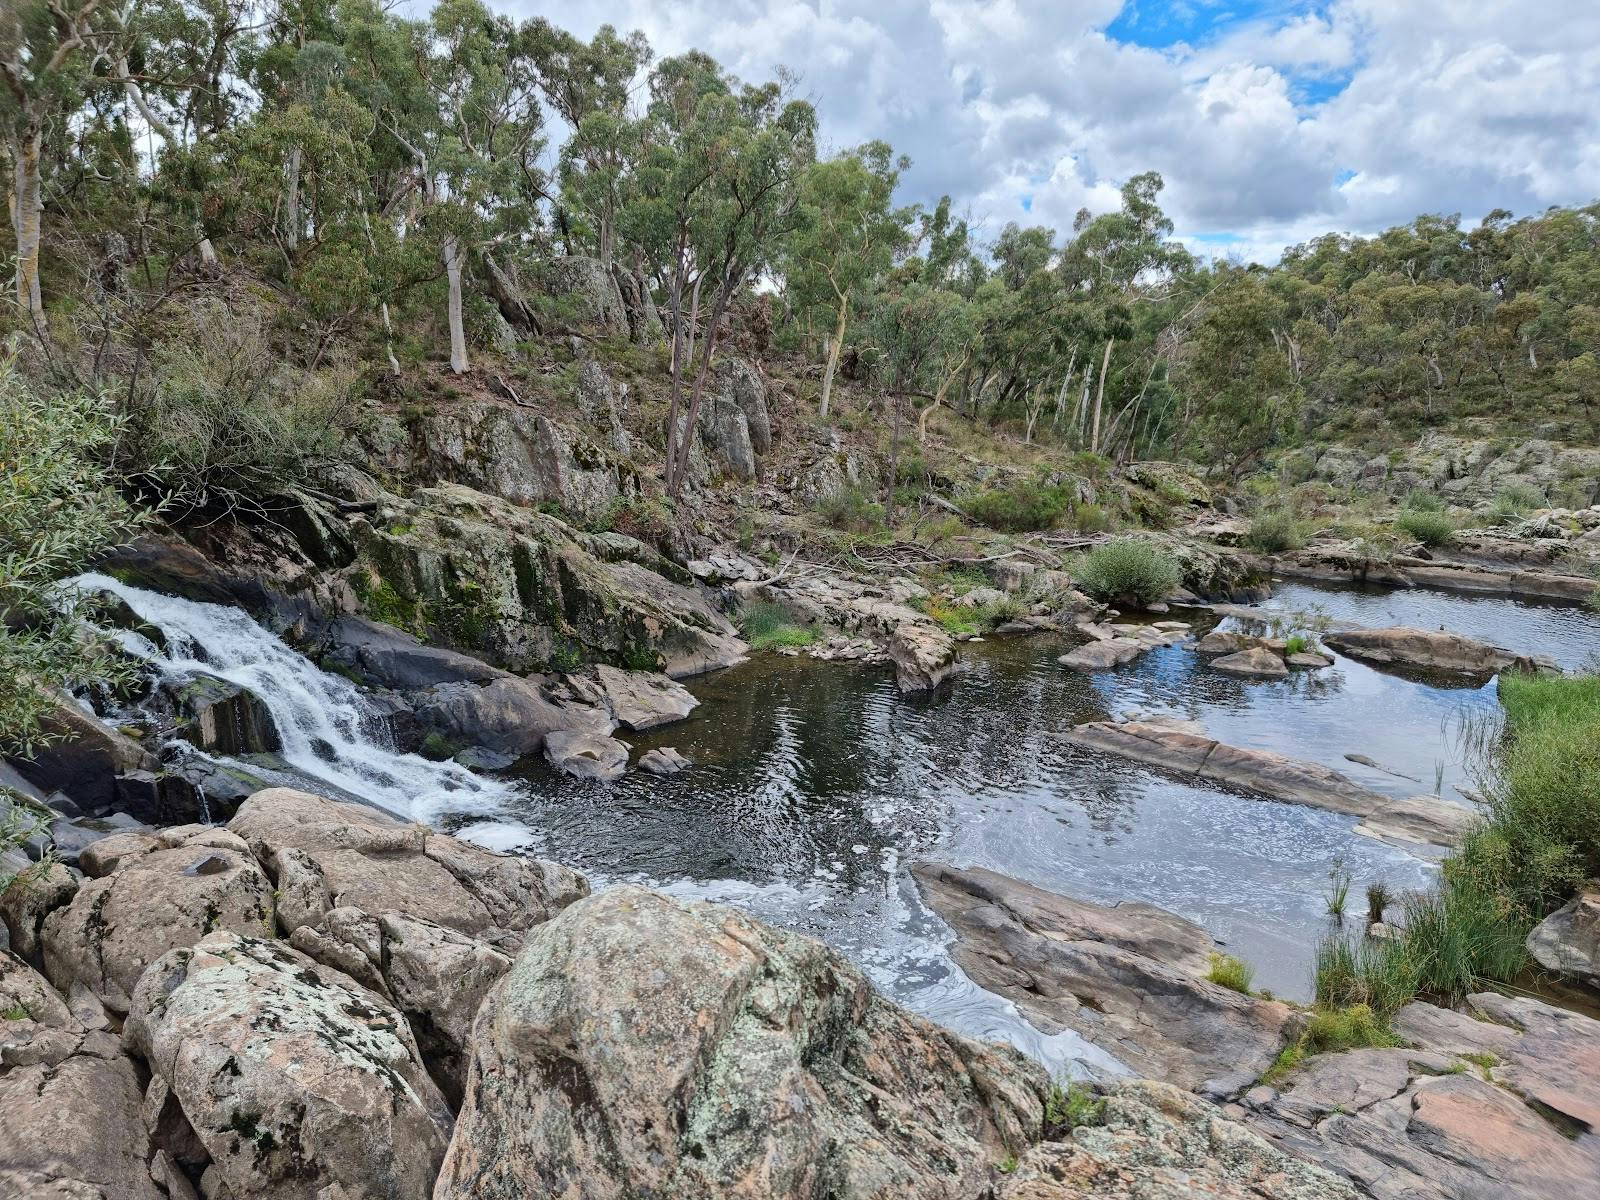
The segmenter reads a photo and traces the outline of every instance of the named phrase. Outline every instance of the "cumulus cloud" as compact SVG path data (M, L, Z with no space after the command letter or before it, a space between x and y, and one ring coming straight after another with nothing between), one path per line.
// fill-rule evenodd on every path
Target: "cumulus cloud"
M1544 0L1537 11L1504 0L1442 5L1416 0L1336 0L1332 3L1196 1L1146 14L1119 0L680 0L593 0L581 8L548 0L489 0L505 12L546 16L586 37L602 23L644 30L660 54L702 47L744 78L770 78L781 65L794 71L820 111L824 139L835 148L882 136L913 158L905 198L930 202L947 193L992 233L1010 219L1068 228L1078 207L1109 208L1123 179L1154 168L1168 180L1164 203L1189 243L1202 251L1271 259L1286 245L1328 230L1374 232L1423 212L1460 212L1470 221L1499 206L1521 213L1600 197L1600 7L1589 0Z

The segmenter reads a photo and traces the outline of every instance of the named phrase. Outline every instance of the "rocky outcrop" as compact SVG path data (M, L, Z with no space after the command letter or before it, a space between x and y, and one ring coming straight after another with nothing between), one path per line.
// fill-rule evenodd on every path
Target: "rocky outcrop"
M1378 665L1454 673L1483 678L1507 670L1560 670L1552 660L1520 655L1459 634L1407 627L1331 632L1324 638L1330 648L1354 658Z
M565 322L616 337L629 338L630 328L627 311L617 281L601 259L571 255L544 260L535 267L538 288L555 301Z
M586 525L604 521L621 498L621 476L605 450L577 430L558 424L540 410L486 400L478 400L441 409L421 421L413 430L411 459L406 469L417 479L449 480L520 505L550 504ZM597 413L615 443L615 411Z
M438 1200L467 1200L557 1194L573 1199L631 1196L740 1197L781 1200L863 1197L945 1200L983 1196L997 1178L993 1164L1038 1136L1046 1080L1042 1072L1008 1051L985 1048L911 1015L880 998L856 967L815 941L762 925L729 908L681 901L625 886L586 899L536 930L479 1015L467 1096L435 1195Z
M200 749L226 756L276 752L281 748L281 740L266 705L248 689L212 675L198 673L172 689L172 698L184 722L182 736Z
M1283 1148L1343 1174L1379 1200L1545 1200L1589 1194L1600 1172L1600 1022L1526 998L1483 994L1470 996L1465 1014L1414 1002L1395 1016L1394 1030L1409 1048L1360 1050L1315 1056L1276 1086L1252 1088L1230 1112Z
M1502 439L1466 437L1431 430L1413 445L1385 454L1371 454L1352 447L1336 446L1323 450L1314 460L1311 476L1341 489L1358 486L1364 491L1400 497L1417 490L1430 491L1457 504L1488 504L1504 491L1515 490L1570 504L1589 504L1595 501L1595 478L1600 475L1600 452L1590 447L1569 447L1540 438L1509 444Z
M50 913L43 922L42 943L46 974L63 991L81 983L114 1012L127 1012L134 988L145 968L170 949L192 945L217 929L260 935L272 932L273 886L241 838L222 829L185 825L149 835L122 835L116 856L104 852L86 868L109 868L109 873L82 883L70 903Z
M47 981L18 959L0 949L0 1113L0 1196L45 1200L173 1200L185 1194L158 1189L153 1174L166 1166L149 1162L148 1138L141 1116L141 1089L137 1065L125 1055L92 1004L84 1010L88 1022L72 1011Z
M522 933L589 891L584 877L558 864L516 855L499 855L417 825L403 824L377 810L277 787L252 795L227 827L252 847L271 873L278 892L277 925L286 936L302 925L317 925L331 908L350 907L374 914L396 912L423 916L436 923L495 944L516 947Z
M1138 1074L1192 1088L1215 1078L1243 1076L1247 1082L1266 1070L1297 1030L1299 1018L1288 1004L1245 996L1203 978L1215 943L1195 924L1147 904L1101 906L1054 894L990 871L924 864L913 869L924 899L956 932L955 960L977 984L1012 999L1037 1024L1051 1032L1071 1028L1110 1052Z
M1263 646L1257 646L1215 658L1211 664L1212 669L1241 678L1261 680L1281 680L1288 676L1288 666L1281 655Z
M1293 759L1271 752L1230 746L1200 734L1153 723L1131 722L1091 722L1076 726L1064 736L1073 744L1137 761L1181 776L1242 789L1277 800L1364 817L1359 831L1379 836L1449 845L1457 841L1473 817L1469 810L1437 797L1420 796L1400 801L1363 787L1341 773L1315 763Z
M150 1066L154 1096L170 1094L209 1159L207 1195L225 1194L232 1200L322 1200L329 1196L382 1200L407 1200L428 1194L449 1138L452 1115L423 1066L421 1054L401 1013L366 988L276 941L218 931L188 949L174 950L152 966L139 983L127 1024L126 1041Z
M629 671L597 663L579 675L567 677L566 686L577 697L609 713L615 724L635 733L649 730L684 719L699 705L699 701L683 685L660 673Z
M771 431L767 400L767 385L758 368L746 359L725 358L717 363L702 402L697 419L698 432L710 456L734 477L747 480L755 477L759 457L768 453L771 447Z
M1342 1178L1273 1147L1267 1140L1220 1116L1215 1107L1170 1085L1145 1080L1118 1082L1105 1093L1098 1123L1079 1127L1064 1141L1042 1143L1023 1156L999 1192L1000 1200L1239 1200L1357 1200L1358 1193Z
M40 724L43 739L31 757L13 761L20 775L47 791L61 790L86 811L102 811L114 802L115 776L125 771L154 766L154 760L138 742L102 721L64 694Z
M1188 626L1175 621L1168 628L1130 623L1079 622L1075 628L1089 638L1087 642L1057 659L1058 663L1072 669L1087 672L1107 670L1132 661L1150 650L1181 643L1189 637Z
M1538 924L1529 934L1526 945L1529 953L1542 969L1600 990L1600 883L1585 886L1574 899Z
M551 697L535 680L504 673L487 684L445 684L418 698L415 715L420 726L441 734L452 747L481 747L513 759L541 750L550 734L561 732L608 734L613 725L604 708Z
M746 649L734 630L685 573L636 540L620 534L585 534L554 518L457 485L446 485L387 500L369 519L356 517L351 526L363 554L351 582L364 597L368 615L458 650L467 650L511 671L528 672L590 660L682 676L740 662Z

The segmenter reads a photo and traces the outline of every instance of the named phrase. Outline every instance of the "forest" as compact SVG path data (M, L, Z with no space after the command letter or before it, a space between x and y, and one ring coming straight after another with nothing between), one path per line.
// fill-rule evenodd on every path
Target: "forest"
M1155 172L1127 180L1118 212L1079 213L1070 231L1008 223L996 233L950 203L910 204L915 168L883 142L828 152L819 139L819 110L793 78L741 82L700 52L658 59L642 36L603 28L587 43L541 19L520 23L473 0L446 0L415 21L368 0L139 0L17 0L0 26L0 104L16 287L3 319L32 387L112 398L117 411L112 450L125 480L166 497L243 493L315 470L365 401L403 394L421 372L492 375L512 388L571 317L538 280L565 256L593 258L671 333L661 364L675 431L693 420L711 365L758 307L762 351L798 357L809 374L802 401L827 420L841 376L863 387L888 423L923 421L939 405L1000 436L1112 459L1185 458L1237 478L1282 446L1409 433L1487 414L1498 428L1592 439L1600 369L1600 205L1518 217L1496 211L1468 230L1457 217L1429 215L1371 238L1330 234L1289 250L1274 267L1199 260L1174 238ZM666 491L676 495L689 447L675 435L659 451Z

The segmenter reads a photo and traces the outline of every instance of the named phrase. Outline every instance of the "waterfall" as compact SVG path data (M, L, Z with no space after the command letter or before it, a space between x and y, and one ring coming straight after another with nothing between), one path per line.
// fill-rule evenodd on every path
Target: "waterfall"
M380 806L405 818L426 821L443 812L496 815L519 794L515 783L480 776L453 762L435 762L396 750L386 721L350 680L322 670L237 608L177 598L128 585L92 572L71 581L81 591L109 593L123 600L141 620L161 631L165 649L134 633L121 635L123 648L146 661L161 681L182 684L198 674L209 674L251 691L268 710L282 740L281 756L296 774Z

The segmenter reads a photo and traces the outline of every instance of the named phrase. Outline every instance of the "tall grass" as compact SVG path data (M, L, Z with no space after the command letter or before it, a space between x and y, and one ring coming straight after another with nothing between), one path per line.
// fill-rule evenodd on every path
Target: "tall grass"
M752 649L757 651L785 647L802 647L810 645L816 640L815 632L792 623L786 610L772 602L754 602L746 608L740 618L741 632Z
M1211 982L1245 995L1251 995L1254 976L1254 969L1245 961L1235 956L1220 952L1213 952L1210 956L1209 968L1207 978Z
M1440 511L1403 511L1396 516L1394 525L1426 546L1437 547L1449 543L1455 535L1456 527L1450 517Z
M1403 898L1399 935L1391 940L1334 934L1316 949L1315 990L1319 1004L1364 1003L1386 1016L1418 994L1454 1001L1489 981L1509 982L1526 968L1525 937L1534 924L1564 903L1583 880L1600 872L1600 676L1506 676L1498 685L1506 722L1497 748L1494 778L1485 787L1485 812L1444 867L1437 888Z

